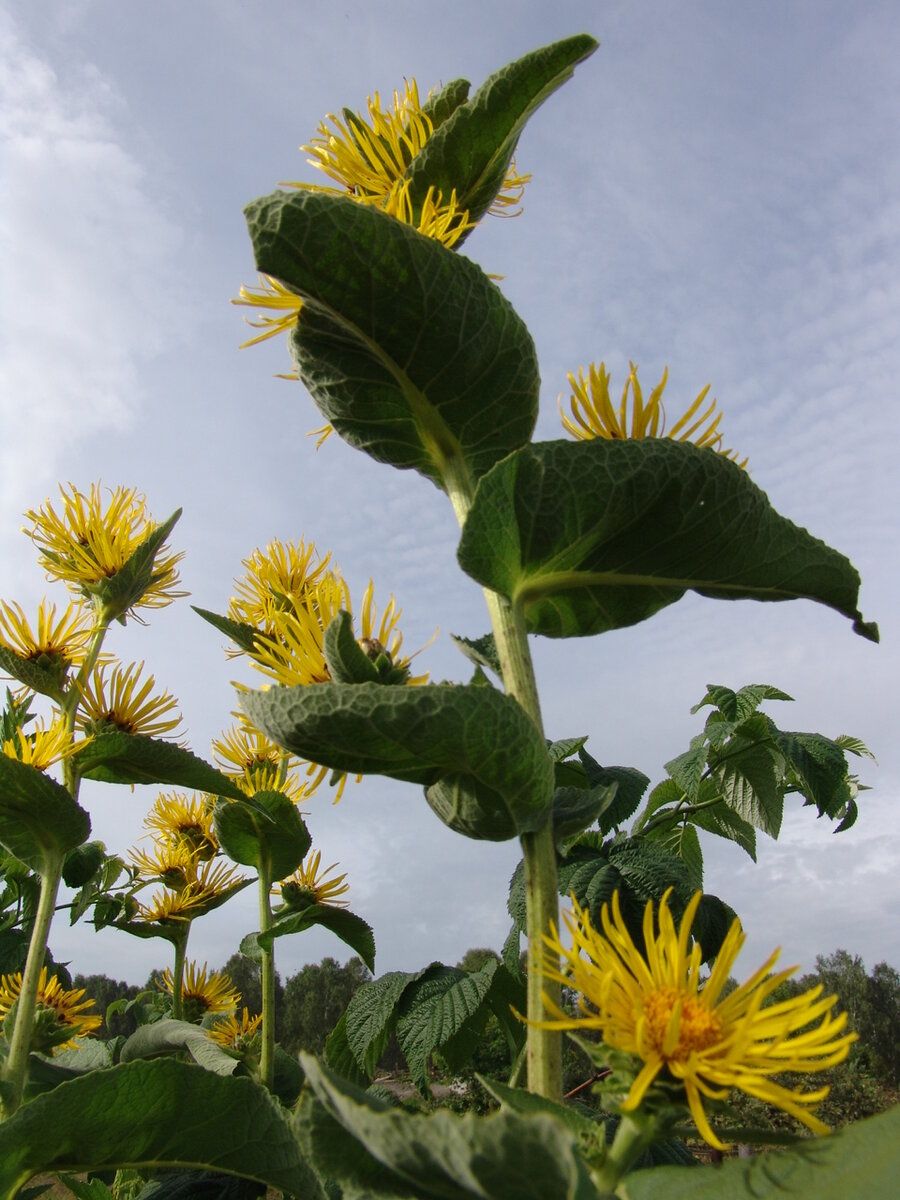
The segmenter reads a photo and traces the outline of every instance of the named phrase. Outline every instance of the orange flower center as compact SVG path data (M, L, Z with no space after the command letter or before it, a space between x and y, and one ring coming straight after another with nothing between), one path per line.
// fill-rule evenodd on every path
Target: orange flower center
M721 1038L722 1028L718 1017L696 997L673 988L666 988L655 992L644 1001L643 1012L647 1027L647 1039L664 1059L683 1060L692 1052L705 1050ZM673 1022L673 1015L680 1001L680 1018Z

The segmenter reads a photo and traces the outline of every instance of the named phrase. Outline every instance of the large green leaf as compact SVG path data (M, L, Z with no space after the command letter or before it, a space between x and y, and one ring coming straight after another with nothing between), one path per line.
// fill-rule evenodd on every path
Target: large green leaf
M45 872L48 863L61 859L68 852L87 840L91 829L89 816L77 803L66 789L33 766L0 754L0 845L34 871Z
M487 211L502 185L520 134L531 114L572 75L575 66L594 52L598 44L591 36L581 33L533 51L496 72L434 132L406 170L414 212L419 213L429 187L434 186L447 202L454 189L460 207L469 211L470 218L477 221Z
M95 735L74 758L81 777L117 784L143 784L164 783L239 799L244 795L233 781L204 760L178 744L145 736L116 731Z
M476 477L530 438L537 416L539 376L534 346L528 331L501 292L476 265L383 212L342 197L316 193L279 191L255 201L245 209L259 271L276 278L305 301L291 340L298 373L324 416L344 439L383 462L420 471L442 487L449 464L463 457Z
M225 1078L172 1059L124 1064L67 1082L26 1104L0 1127L0 1200L10 1200L34 1174L46 1171L82 1171L121 1167L154 1168L172 1165L212 1169L253 1179L310 1200L323 1198L316 1179L302 1156L285 1114L263 1089L246 1078Z
M214 824L217 837L225 853L237 863L254 867L259 871L264 870L271 882L285 878L299 867L311 844L310 835L294 803L282 793L274 791L259 791L250 801L246 797L238 801L218 800L214 810Z
M373 931L366 921L347 910L324 904L312 904L298 911L279 913L272 927L267 931L254 934L255 943L264 950L270 950L275 938L304 931L314 926L320 926L332 932L359 955L370 970L374 972L375 946ZM247 953L242 942L242 953Z
M141 1026L126 1040L120 1051L120 1061L124 1063L187 1050L198 1065L218 1075L229 1076L233 1074L240 1063L208 1036L204 1029L192 1023L173 1019L163 1019L147 1025Z
M815 599L853 619L855 632L877 641L877 627L863 622L857 606L859 576L847 559L775 512L744 470L712 451L667 439L597 440L582 442L558 441L531 445L505 459L479 482L458 550L459 563L474 579L524 607L529 630L553 637L583 636L637 623L677 600L689 589L714 598L768 600Z
M396 1024L398 1006L404 992L412 982L442 966L435 962L418 974L403 972L390 972L359 987L351 999L344 1018L344 1034L353 1057L360 1071L366 1078L371 1079L378 1061ZM329 1048L329 1061L334 1062Z
M543 738L516 701L492 688L447 684L418 687L387 687L372 683L355 685L330 683L306 687L280 688L242 694L240 703L254 724L280 745L303 758L349 773L374 773L425 785L430 802L444 822L468 836L500 840L539 829L547 819L553 786L553 769Z
M527 1114L504 1110L485 1116L457 1115L443 1109L427 1116L387 1107L321 1066L310 1056L301 1054L301 1063L320 1104L373 1158L397 1176L398 1189L407 1184L411 1189L387 1194L456 1200L473 1197L489 1200L596 1200L597 1194L577 1150L576 1138L566 1125L548 1113ZM335 1127L318 1129L325 1145L312 1146L313 1161L328 1160L331 1172L343 1186L346 1179L350 1195L379 1196L379 1191L360 1192L356 1172L360 1166L353 1152L340 1153L344 1139Z
M750 1158L730 1159L714 1170L690 1171L669 1167L633 1173L619 1185L618 1194L625 1200L783 1200L784 1196L833 1200L850 1200L861 1196L869 1200L894 1200L900 1175L900 1105L886 1112L852 1124L828 1137L812 1139L790 1150L775 1151Z

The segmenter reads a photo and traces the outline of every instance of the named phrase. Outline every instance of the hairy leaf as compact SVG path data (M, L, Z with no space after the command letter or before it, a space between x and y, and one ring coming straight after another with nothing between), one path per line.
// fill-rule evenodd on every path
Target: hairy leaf
M128 785L162 783L239 799L244 796L234 782L207 762L183 747L174 743L146 736L117 731L96 734L74 758L81 777L104 782Z
M45 872L48 863L61 859L67 852L82 844L89 836L91 827L88 815L72 797L68 790L33 766L0 754L0 845L34 871Z

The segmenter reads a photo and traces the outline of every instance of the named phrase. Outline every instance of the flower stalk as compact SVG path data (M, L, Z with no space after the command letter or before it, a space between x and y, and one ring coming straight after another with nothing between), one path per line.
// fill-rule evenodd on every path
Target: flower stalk
M275 1024L275 980L274 949L261 949L262 1030L260 1065L260 1080L270 1091L274 1084ZM258 870L260 932L265 933L272 927L273 921L270 898L272 885L271 868L267 856L263 855Z
M505 598L489 589L483 589L490 617L506 693L515 698L543 735L542 718L522 605L511 605ZM526 932L529 948L540 945L542 935L550 932L558 920L558 883L556 853L551 815L539 831L521 836L524 860L526 899ZM557 1101L562 1099L562 1042L558 1033L529 1024L527 1034L527 1085L529 1091ZM446 461L443 479L461 529L464 525L474 494L474 486L467 465L461 456ZM527 975L527 1012L531 1021L538 1021L545 1015L545 996L558 1005L560 996L559 984L544 980L533 969Z

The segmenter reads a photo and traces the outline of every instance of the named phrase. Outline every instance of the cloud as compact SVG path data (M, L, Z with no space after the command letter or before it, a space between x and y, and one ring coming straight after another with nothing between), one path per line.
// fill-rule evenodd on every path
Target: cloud
M0 252L4 265L4 285L0 301L0 419L5 434L0 452L0 513L5 537L25 505L35 500L35 488L66 469L60 462L75 443L104 429L126 427L141 395L141 364L160 349L172 332L166 312L166 278L181 234L154 198L148 174L125 146L116 124L129 118L109 83L90 65L68 68L62 76L28 47L10 15L0 11L0 170L6 185L0 224Z

